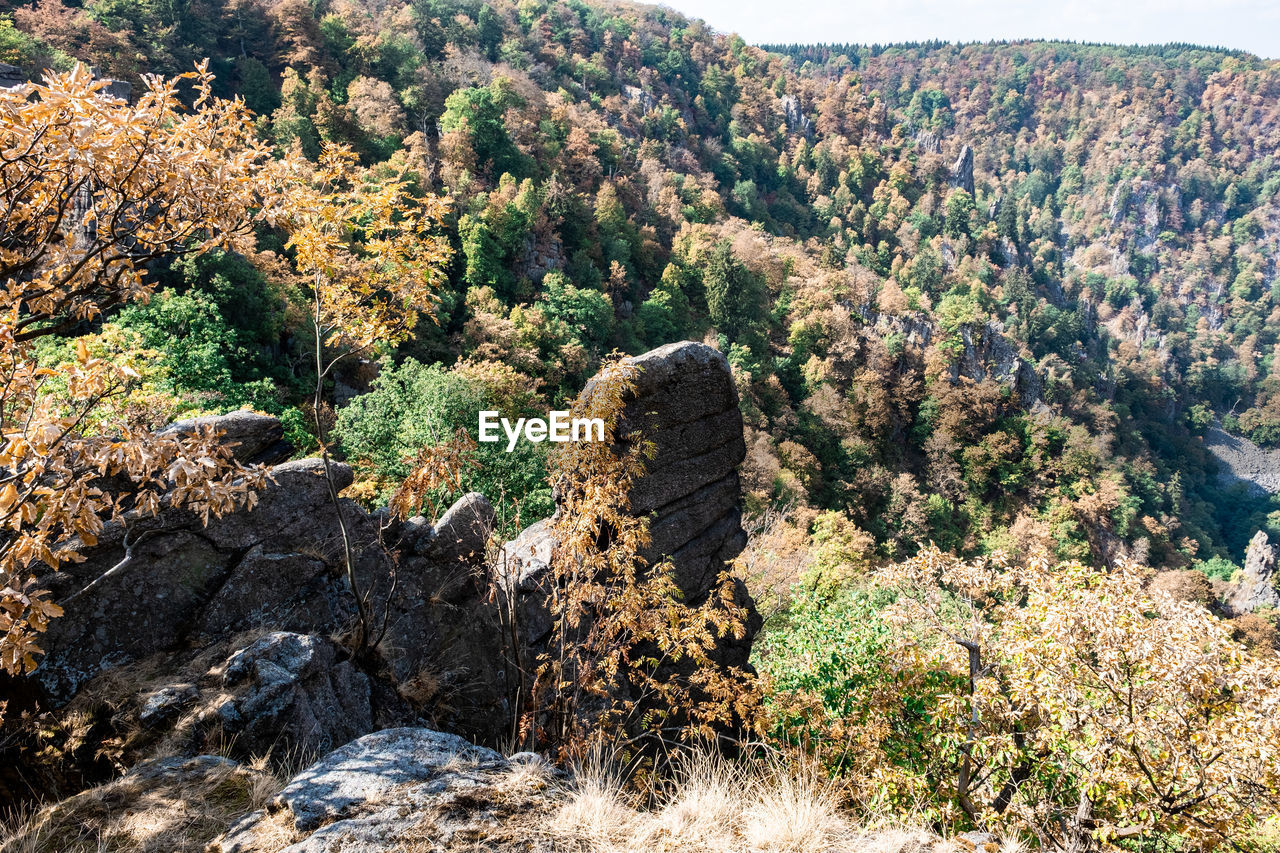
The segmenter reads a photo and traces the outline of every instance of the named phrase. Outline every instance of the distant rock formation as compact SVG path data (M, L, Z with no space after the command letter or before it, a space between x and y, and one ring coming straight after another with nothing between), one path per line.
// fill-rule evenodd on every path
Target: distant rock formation
M963 376L978 382L988 379L1007 386L1024 406L1031 408L1039 401L1043 386L1042 379L1034 364L1021 357L1004 334L1004 324L997 320L990 320L979 329L966 325L961 328L962 354L949 368L953 382Z
M1249 542L1242 574L1228 589L1224 598L1225 607L1235 616L1253 612L1261 608L1280 608L1280 593L1276 587L1277 548L1269 543L1267 534L1260 529Z
M784 95L781 100L788 132L795 132L807 137L813 137L814 129L812 120L804 114L799 99L793 95Z
M353 599L342 564L337 522L320 459L276 463L255 507L203 524L188 512L169 511L126 527L112 523L80 562L39 580L67 610L41 639L46 653L27 683L38 687L45 706L59 708L105 669L134 665L136 694L120 699L141 740L167 738L197 752L213 740L229 740L247 757L274 744L320 752L376 729L424 719L465 736L493 744L510 731L514 695L526 681L516 661L531 668L534 650L551 630L541 584L553 547L544 521L533 526L508 547L508 558L521 561L519 583L509 586L485 557L496 513L482 494L466 494L433 524L421 516L399 523L345 499L340 502L355 549L357 579L387 623L379 668L359 664L333 639L354 625ZM700 343L673 344L634 359L642 371L624 417L657 443L657 457L632 494L634 511L652 516L652 558L670 554L687 601L704 600L720 571L744 546L737 467L745 453L736 393L725 357ZM190 430L205 422L222 431L242 461L274 462L289 454L276 418L242 412L176 424L170 430ZM760 622L740 581L736 593L752 615L746 638L724 643L719 659L727 665L745 666ZM334 465L340 489L353 481L348 466ZM508 609L520 614L515 640Z
M941 138L936 131L924 130L917 129L913 135L913 139L917 150L929 154L940 154L942 149L941 142Z
M642 112L646 114L656 109L656 103L652 94L641 87L630 85L623 85L622 92L625 98L630 102L639 105Z
M972 196L975 192L974 173L974 153L970 145L966 144L962 148L959 155L951 168L950 185L956 188L963 189Z

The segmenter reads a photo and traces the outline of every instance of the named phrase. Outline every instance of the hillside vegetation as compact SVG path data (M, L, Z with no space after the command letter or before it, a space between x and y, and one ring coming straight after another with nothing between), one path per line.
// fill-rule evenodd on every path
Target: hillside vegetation
M147 269L154 296L46 329L31 347L40 365L129 354L131 416L157 427L176 416L252 407L279 416L297 448L345 458L357 472L348 496L412 513L478 489L491 497L507 534L553 510L546 445L475 444L477 409L528 415L567 405L616 350L632 354L684 338L705 341L728 355L747 427L743 483L753 540L738 565L770 621L758 649L761 735L806 750L867 811L911 812L938 831L990 826L1049 848L1084 850L1091 844L1261 845L1280 789L1275 701L1280 685L1271 612L1223 622L1209 612L1259 529L1280 538L1280 498L1223 482L1203 436L1216 425L1268 448L1280 443L1280 63L1187 45L1140 48L1046 42L877 46L753 46L665 8L591 0L312 0L0 0L0 59L33 73L85 63L142 91L154 73L171 78L207 58L206 97L239 97L249 116L226 108L295 195L231 244L195 254L160 253ZM384 290L413 290L412 330L354 300L324 322L308 274L360 295L364 271ZM349 232L363 235L338 270L306 237L310 214L340 253ZM322 367L319 326L362 358ZM388 273L369 217L404 243ZM403 485L423 460L449 472ZM333 185L367 205L333 203Z
M669 11L625 4L518 3L95 2L76 7L48 1L8 8L0 59L31 69L85 59L110 76L179 72L207 56L223 92L243 96L267 141L315 157L323 143L348 143L366 164L446 193L453 203L448 232L457 250L437 318L394 356L450 365L434 375L386 365L374 399L390 401L400 383L428 383L455 404L429 407L444 428L463 426L470 402L514 387L539 389L520 406L573 393L606 352L712 335L736 364L752 431L747 479L756 508L783 507L804 534L819 523L888 557L907 556L929 541L966 554L1040 543L1061 557L1111 561L1124 552L1173 568L1216 556L1237 562L1252 531L1280 524L1268 500L1223 502L1198 436L1216 416L1261 444L1280 442L1280 398L1270 372L1276 343L1277 68L1247 55L1185 47L1146 49L1043 43L763 52ZM111 320L158 351L157 382L189 407L289 409L306 380L289 347L299 322L266 266L226 257L167 269L163 298ZM338 427L367 466L371 491L399 473L395 456L367 444L391 416L370 400ZM494 452L476 475L546 510L536 454L516 461ZM973 150L972 168L951 169L965 145Z

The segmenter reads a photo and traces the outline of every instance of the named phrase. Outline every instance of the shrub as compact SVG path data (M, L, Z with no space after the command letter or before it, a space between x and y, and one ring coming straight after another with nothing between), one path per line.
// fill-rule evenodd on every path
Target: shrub
M335 433L346 456L353 462L372 489L371 497L385 501L396 485L411 473L413 458L422 447L443 444L462 430L477 440L479 410L497 410L514 422L515 418L538 414L533 393L521 389L521 382L511 369L497 365L465 365L451 369L438 365L425 365L411 358L397 366L386 360L369 393L359 396L338 412ZM546 445L520 441L509 454L504 442L475 444L470 461L475 465L465 472L456 493L433 495L435 504L444 506L467 491L481 491L500 508L500 517L513 522L517 515L527 520L547 516L554 510L546 477Z

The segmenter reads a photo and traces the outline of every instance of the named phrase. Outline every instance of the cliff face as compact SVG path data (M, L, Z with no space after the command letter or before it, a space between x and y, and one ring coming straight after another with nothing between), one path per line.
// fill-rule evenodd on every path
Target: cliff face
M176 512L109 530L80 563L42 579L67 610L42 640L47 653L31 679L48 707L61 707L107 670L120 667L131 694L119 700L139 754L160 739L190 753L213 740L230 738L245 755L274 747L322 752L375 729L423 720L473 739L494 743L510 732L513 696L523 681L516 660L529 669L550 627L541 586L552 548L545 521L534 525L506 548L505 563L485 558L495 513L482 494L466 495L433 524L420 517L399 524L343 499L342 508L355 545L358 581L371 595L374 613L387 613L387 632L378 666L352 661L339 641L354 623L352 596L339 558L341 543L320 460L308 459L277 463L256 507L202 525L191 515ZM651 559L670 555L687 602L704 599L722 569L744 546L737 467L744 455L741 417L728 364L722 355L698 343L673 344L634 359L642 372L624 418L657 443L657 456L633 492L633 511L651 517ZM215 420L244 460L271 461L280 457L280 425L272 418L240 412ZM745 666L759 619L752 607L748 635L721 648L724 664ZM338 464L339 486L350 484L351 470ZM750 607L750 597L739 581L739 600ZM502 614L518 613L514 627Z

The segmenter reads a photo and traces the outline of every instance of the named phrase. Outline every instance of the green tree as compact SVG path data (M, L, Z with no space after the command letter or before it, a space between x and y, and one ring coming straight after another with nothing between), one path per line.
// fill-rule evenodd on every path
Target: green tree
M704 281L709 317L719 330L732 341L740 341L755 349L763 343L759 327L765 293L765 285L762 277L754 273L735 257L729 243L725 241L717 245L711 253L704 275Z
M478 371L452 370L437 365L425 365L410 357L398 366L385 359L369 393L357 397L339 411L334 432L345 454L374 485L374 496L384 500L412 470L412 458L421 448L445 444L461 430L478 440L478 411L497 410L510 419L538 414L535 397L528 391L511 390L518 383L500 372L495 379ZM465 468L459 491L433 496L437 506L444 506L467 491L479 491L504 508L501 517L513 522L517 511L526 521L550 515L554 508L546 475L546 445L520 441L508 454L505 439L498 443L476 443L471 453L472 468Z
M966 191L962 189L955 189L947 198L945 209L945 233L952 238L967 237L971 236L971 218L976 208L973 197Z
M511 140L504 122L504 114L508 108L519 105L521 101L505 78L499 78L488 86L458 89L445 100L445 111L440 120L440 129L446 133L464 128L479 163L496 176L506 172L521 176L525 171L524 158Z

